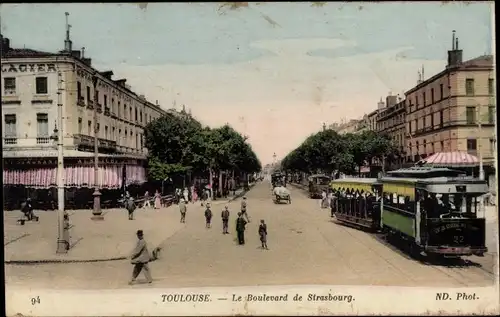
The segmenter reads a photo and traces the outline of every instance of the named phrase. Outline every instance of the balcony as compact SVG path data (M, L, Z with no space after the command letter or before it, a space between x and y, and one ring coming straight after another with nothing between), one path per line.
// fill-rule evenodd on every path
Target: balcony
M80 146L84 147L93 148L94 146L94 142L95 138L92 136L84 135L80 134L76 134L75 136L74 134L74 141L76 146ZM107 150L116 151L117 147L116 141L112 141L104 139L98 138L98 148L102 150Z
M38 136L36 139L36 143L39 144L47 144L51 143L51 139L50 136Z
M92 100L87 100L87 108L90 109L94 109L94 104Z
M4 145L6 146L13 145L17 145L17 137L4 137Z
M104 110L104 115L109 116L111 115L110 110L110 108L109 107L105 107Z
M83 97L79 97L77 101L77 105L81 107L85 107L85 101Z
M97 106L97 111L98 113L102 113L103 109L102 104L98 103Z

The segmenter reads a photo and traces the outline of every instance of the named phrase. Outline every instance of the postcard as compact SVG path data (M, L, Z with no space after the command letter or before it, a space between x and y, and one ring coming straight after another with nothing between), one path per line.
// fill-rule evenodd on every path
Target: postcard
M1 73L5 291L7 315L41 316L348 315L499 314L495 36L494 2L296 2L8 4L2 6L1 39Z

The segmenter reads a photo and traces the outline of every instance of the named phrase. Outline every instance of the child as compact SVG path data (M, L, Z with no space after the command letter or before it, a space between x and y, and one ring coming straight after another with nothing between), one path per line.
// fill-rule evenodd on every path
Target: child
M259 227L259 231L260 240L262 245L262 249L264 249L268 250L267 243L267 225L266 225L264 220L260 220L261 223Z
M210 208L210 204L208 202L206 205L205 215L206 221L206 228L211 228L211 224L212 212Z

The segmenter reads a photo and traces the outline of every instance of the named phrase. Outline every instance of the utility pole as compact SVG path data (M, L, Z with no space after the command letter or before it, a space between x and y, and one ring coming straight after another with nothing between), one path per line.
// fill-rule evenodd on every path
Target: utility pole
M98 136L99 132L98 117L98 110L97 112L98 104L98 94L97 90L98 86L98 78L96 73L93 77L94 99L94 154L94 187L95 189L93 194L94 200L92 215L91 220L104 220L102 214L100 202L100 198L101 194L99 190L99 167L98 144Z
M58 230L57 249L56 253L67 253L67 242L64 238L64 210L65 196L64 187L65 183L64 170L63 135L63 114L62 91L63 91L62 84L62 74L59 70L58 75L58 86L57 95L58 99L57 118L57 123L54 132L57 133L57 149L58 153L57 158L57 185L58 207ZM57 129L57 125L59 126L59 132Z
M477 143L477 147L479 163L479 179L482 181L486 180L485 179L484 169L483 165L482 144L481 145L482 139L482 125L481 108L481 104L478 104L477 111L478 115L477 117L478 131L479 135ZM484 200L484 196L480 196L479 199L479 206L480 210L483 214L484 217L485 215Z

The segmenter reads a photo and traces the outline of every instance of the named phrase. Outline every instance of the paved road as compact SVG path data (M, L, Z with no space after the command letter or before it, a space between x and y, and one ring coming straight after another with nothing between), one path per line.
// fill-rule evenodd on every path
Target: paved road
M214 223L211 229L205 229L202 207L190 208L185 226L164 242L161 259L151 264L152 271L155 282L151 285L140 283L132 288L149 287L239 286L248 285L307 284L410 286L485 286L494 284L494 276L483 269L473 266L454 268L425 265L409 258L382 243L370 234L331 222L327 210L320 209L318 202L310 199L299 189L292 188L292 205L276 205L272 203L270 185L266 182L257 184L247 195L249 212L252 222L248 225L246 246L238 246L235 241L234 222L240 201L229 203L231 212L230 235L221 235L220 206L214 208ZM89 289L130 287L127 283L132 267L127 261L83 264L51 264L35 266L6 266L6 286L66 288L85 288ZM265 219L268 225L268 251L261 249L257 231L259 219ZM157 230L162 230L160 223Z

